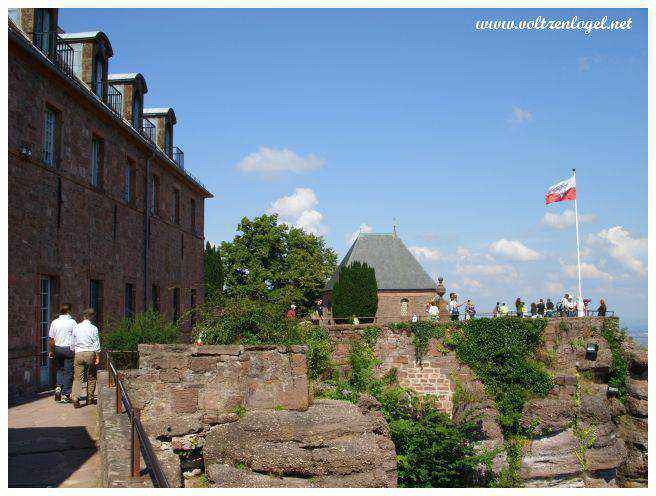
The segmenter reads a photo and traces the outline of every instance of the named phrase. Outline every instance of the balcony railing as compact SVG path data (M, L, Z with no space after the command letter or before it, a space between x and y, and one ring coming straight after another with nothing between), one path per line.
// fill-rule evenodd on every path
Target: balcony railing
M184 153L181 149L174 145L173 150L173 159L176 164L182 169L184 170Z
M108 86L108 105L110 109L118 115L122 117L122 95L118 89L114 85L110 84Z
M35 46L61 69L65 73L70 77L74 77L74 50L72 46L60 38L56 32L37 32L32 34L32 39Z
M154 143L156 142L156 127L151 121L146 118L143 119L141 134L145 137L150 141Z

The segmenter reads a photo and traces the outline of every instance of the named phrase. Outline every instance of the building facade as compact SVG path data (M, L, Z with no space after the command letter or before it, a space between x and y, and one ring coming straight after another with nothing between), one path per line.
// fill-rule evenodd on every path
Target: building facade
M415 313L419 318L425 318L427 303L437 297L437 286L395 232L387 234L360 233L358 237L340 263L336 272L327 284L324 299L324 304L330 312L332 300L332 289L339 277L340 269L355 262L362 262L374 268L378 290L378 306L375 318L377 323L386 323L410 320Z
M95 307L101 329L108 324L152 307L173 321L203 301L204 200L212 197L208 190L185 169L183 152L172 141L176 117L172 108L144 108L144 96L149 90L141 73L109 74L109 59L114 55L109 38L102 32L66 33L57 25L58 9L9 9L8 50L8 296L9 393L11 398L49 384L47 330L62 301L72 303L74 318L86 307Z

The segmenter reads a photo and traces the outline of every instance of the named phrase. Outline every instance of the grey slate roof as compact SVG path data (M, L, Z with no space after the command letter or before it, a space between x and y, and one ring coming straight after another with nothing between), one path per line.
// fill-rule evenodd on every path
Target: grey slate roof
M436 284L426 272L402 241L402 240L392 234L360 233L358 237L341 262L336 272L326 285L326 290L331 290L338 277L340 269L356 261L363 262L374 268L378 287L379 290L436 290Z

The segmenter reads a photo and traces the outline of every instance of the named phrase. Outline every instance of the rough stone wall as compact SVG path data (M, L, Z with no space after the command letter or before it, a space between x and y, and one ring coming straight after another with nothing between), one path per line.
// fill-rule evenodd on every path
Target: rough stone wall
M427 355L423 357L421 363L417 363L415 351L410 332L401 330L394 330L387 326L382 326L380 335L375 345L375 353L381 364L377 366L375 372L380 378L395 368L400 386L410 388L421 394L433 394L443 412L452 415L453 393L455 389L455 383L450 374L454 366L454 357L444 353L445 349L434 340L430 341ZM361 332L368 325L335 325L328 327L328 331L335 342L336 348L333 356L333 360L342 374L348 370L348 354L351 341L360 338Z
M414 312L419 318L427 316L426 307L426 303L437 296L436 291L400 291L382 290L378 292L378 306L375 318L377 324L382 325L393 322L410 321ZM326 308L326 318L332 317L331 309L332 301L332 291L328 291L324 293L323 301ZM407 311L406 315L402 315L402 300L408 300Z
M144 310L144 295L149 306L151 285L160 287L160 312L172 316L172 287L180 287L180 313L190 307L190 288L196 288L196 304L203 301L203 197L170 166L156 159L151 162L153 171L161 177L161 214L151 218L149 277L148 287L144 287L144 222L146 161L151 151L118 122L86 99L65 80L10 40L8 54L9 81L8 114L8 243L9 269L8 332L10 397L28 393L37 383L35 360L26 356L34 353L39 338L36 320L38 275L49 275L57 281L58 289L52 301L54 319L59 302L71 302L75 318L90 304L90 279L100 279L103 285L103 315L106 321L123 318L125 283L133 283L135 292L135 311ZM60 167L47 166L40 161L44 138L43 122L46 105L59 112L60 132L56 140ZM91 141L92 133L102 137L105 143L102 188L96 188L90 185ZM123 200L125 169L128 157L136 162L136 199L130 205ZM173 185L181 191L181 225L170 224ZM197 202L196 232L192 232L189 206L192 196ZM19 152L24 145L32 150L31 158L23 158ZM184 236L184 254L179 246ZM61 181L61 203L58 185Z
M293 346L289 349L282 346L245 346L139 345L140 369L126 372L126 385L136 407L141 409L143 425L152 437L166 437L181 436L206 430L210 427L234 419L235 413L241 408L247 410L264 409L307 410L310 400L308 386L305 346Z
M426 303L437 296L435 291L378 291L378 298L377 322L383 323L396 322L404 320L410 320L414 312L419 317L426 317ZM402 300L408 300L406 315L402 314Z

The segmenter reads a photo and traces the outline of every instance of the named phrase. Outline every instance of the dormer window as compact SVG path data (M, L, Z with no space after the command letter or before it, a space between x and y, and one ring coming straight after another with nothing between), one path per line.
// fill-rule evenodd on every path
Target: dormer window
M50 55L53 45L53 40L51 40L51 28L52 20L50 11L47 9L35 9L34 40L34 44L46 54Z
M93 92L102 99L103 95L104 69L104 57L99 53L95 59L94 69L93 88Z
M134 129L140 130L141 128L142 106L143 108L141 93L135 90L133 97L133 103L132 114L133 120L132 124Z
M171 126L168 124L166 125L165 134L165 153L169 156L171 156L172 152Z

